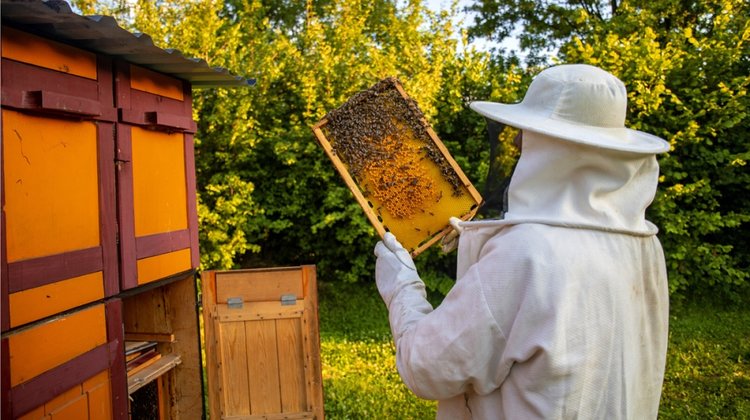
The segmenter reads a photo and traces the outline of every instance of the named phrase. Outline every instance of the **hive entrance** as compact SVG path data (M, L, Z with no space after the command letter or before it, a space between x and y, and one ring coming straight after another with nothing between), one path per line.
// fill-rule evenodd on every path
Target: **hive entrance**
M467 219L473 215L481 198L434 133L416 104L405 92L396 78L388 78L355 95L339 108L331 112L314 127L315 134L380 235L389 230L415 255L437 240L444 232L451 216Z

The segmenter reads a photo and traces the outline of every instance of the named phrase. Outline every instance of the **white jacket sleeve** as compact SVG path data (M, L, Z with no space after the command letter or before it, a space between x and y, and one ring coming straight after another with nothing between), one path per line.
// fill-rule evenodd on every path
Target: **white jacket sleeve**
M478 394L488 394L500 386L510 370L510 366L502 366L501 361L506 340L488 307L476 276L470 271L456 284L437 309L415 320L413 316L403 316L409 313L407 307L413 305L415 298L408 290L404 290L391 304L390 318L396 344L396 361L400 375L406 384L414 393L423 398L441 400L465 393L471 388Z
M429 304L424 297L423 287L404 287L390 302L389 315L397 352L397 366L403 381L415 394L423 398L440 400L462 394L471 388L480 395L489 393L498 388L509 373L510 366L500 365L506 338L488 308L476 272L472 267L458 282L436 310L428 311Z
M405 384L417 395L423 398L441 400L462 394L470 389L480 395L489 393L497 389L507 376L511 366L501 364L506 343L506 339L488 306L480 282L479 264L473 265L456 284L435 311L426 299L425 287L408 253L391 234L387 233L375 248L376 260L376 280L379 291L389 311L389 319L397 351L396 357L398 370Z

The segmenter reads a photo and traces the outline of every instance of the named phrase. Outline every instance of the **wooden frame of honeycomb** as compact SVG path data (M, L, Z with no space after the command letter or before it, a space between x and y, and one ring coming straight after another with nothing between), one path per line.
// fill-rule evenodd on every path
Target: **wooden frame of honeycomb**
M396 78L387 78L350 98L344 105L332 111L313 127L313 132L378 233L381 237L390 230L414 257L439 240L451 230L448 221L451 216L467 220L473 217L482 201L481 197L430 126L414 101L407 94Z

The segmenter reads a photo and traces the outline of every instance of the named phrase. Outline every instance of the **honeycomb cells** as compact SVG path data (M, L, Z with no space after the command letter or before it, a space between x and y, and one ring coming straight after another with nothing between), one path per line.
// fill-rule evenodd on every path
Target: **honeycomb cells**
M482 198L461 172L431 128L414 100L410 99L395 78L388 78L355 95L340 107L330 112L313 128L316 136L351 189L373 225L381 235L390 230L414 257L436 241L450 229L448 223L450 217L472 218Z
M389 78L378 83L371 88L356 95L340 108L329 113L324 131L332 146L333 151L346 166L359 185L365 198L380 205L375 211L380 215L384 209L393 217L399 219L409 219L423 212L428 204L440 202L443 194L429 172L429 165L438 167L441 176L452 185L452 195L463 194L461 181L434 143L427 132L428 123L414 101L403 97L397 89L395 79Z

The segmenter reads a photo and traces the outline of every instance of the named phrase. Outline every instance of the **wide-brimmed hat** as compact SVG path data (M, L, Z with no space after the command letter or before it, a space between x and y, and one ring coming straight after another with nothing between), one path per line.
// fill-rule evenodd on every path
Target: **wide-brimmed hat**
M624 84L612 74L594 66L579 64L570 64L551 67L541 72L534 78L521 102L517 104L506 104L490 102L472 102L470 105L473 110L490 119L525 130L533 131L569 141L603 148L639 153L654 154L669 151L669 144L659 137L637 130L624 127L627 107L627 93Z

